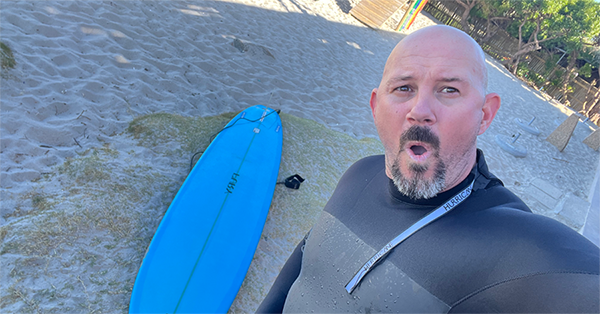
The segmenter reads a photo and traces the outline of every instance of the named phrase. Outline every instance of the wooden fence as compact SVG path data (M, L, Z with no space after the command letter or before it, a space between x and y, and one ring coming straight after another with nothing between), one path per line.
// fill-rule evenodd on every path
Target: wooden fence
M600 125L600 94L598 88L578 77L571 81L572 92L565 95L560 86L547 83L558 78L557 74L563 73L567 70L559 65L555 65L555 69L547 70L545 57L540 51L534 51L529 53L525 59L522 57L521 62L527 63L529 70L544 78L545 82L539 82L535 87L555 99L590 118L596 125ZM490 35L487 39L487 20L470 16L470 30L463 30L473 37L481 46L486 53L503 63L518 51L518 39L514 38L503 29L494 25L490 26ZM423 10L444 24L461 29L461 16L465 9L455 1L429 0ZM551 77L545 77L548 73L552 73Z

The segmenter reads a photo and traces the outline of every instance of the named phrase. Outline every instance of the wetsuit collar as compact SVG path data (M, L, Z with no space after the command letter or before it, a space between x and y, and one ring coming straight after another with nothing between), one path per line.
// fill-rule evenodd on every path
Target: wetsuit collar
M502 182L490 173L487 166L483 153L480 149L477 149L476 163L467 177L460 183L451 189L441 193L432 198L415 200L410 198L399 191L391 179L389 179L389 190L393 199L406 203L427 206L439 206L446 202L449 199L465 188L475 179L473 191L486 188L492 182L495 184L502 184Z

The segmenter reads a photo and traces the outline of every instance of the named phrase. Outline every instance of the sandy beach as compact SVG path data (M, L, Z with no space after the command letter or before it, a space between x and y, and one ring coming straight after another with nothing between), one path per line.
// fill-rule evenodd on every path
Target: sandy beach
M346 168L361 157L382 153L368 103L370 92L378 84L388 54L405 34L391 31L401 11L380 30L371 30L346 13L359 1L329 0L244 0L236 1L1 1L0 40L12 49L17 67L2 71L0 119L0 312L5 313L40 312L59 313L126 312L137 271L155 230L189 170L190 156L208 146L210 137L238 112L258 103L282 110L284 146L279 178L298 173L308 179L298 191L277 187L261 240L247 276L230 313L250 313L256 309L291 251L312 225ZM537 213L552 217L581 232L591 201L590 189L599 164L600 153L581 143L595 128L580 121L566 149L562 153L544 139L573 112L518 80L492 58L487 57L490 90L502 96L502 107L488 131L479 138L478 146L484 150L491 171ZM516 144L528 150L527 158L517 158L502 150L495 142L496 135L509 137L521 132ZM532 120L541 133L538 137L521 131L513 119ZM417 18L410 31L437 23L423 14Z

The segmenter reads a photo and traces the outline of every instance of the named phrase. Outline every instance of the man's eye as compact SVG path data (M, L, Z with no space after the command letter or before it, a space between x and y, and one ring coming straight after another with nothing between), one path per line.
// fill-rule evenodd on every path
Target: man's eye
M456 93L460 92L455 88L451 87L446 87L442 89L442 92L447 93Z
M404 92L407 92L411 90L410 87L406 86L399 86L401 87L397 87L396 90Z

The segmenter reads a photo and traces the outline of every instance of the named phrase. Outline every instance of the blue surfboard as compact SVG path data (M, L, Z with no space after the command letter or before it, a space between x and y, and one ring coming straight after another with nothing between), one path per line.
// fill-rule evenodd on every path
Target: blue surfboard
M282 140L281 120L277 112L264 106L258 105L244 110L227 124L205 151L181 187L166 213L153 238L138 273L130 301L129 313L223 313L227 312L239 290L251 262L265 222L275 188L281 158Z

